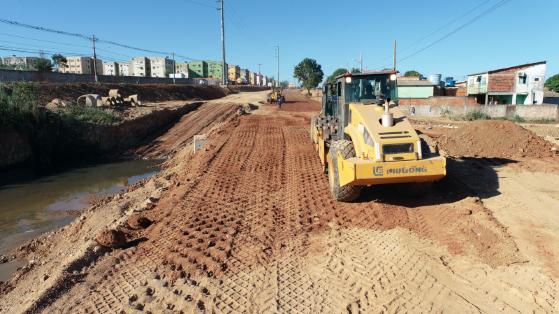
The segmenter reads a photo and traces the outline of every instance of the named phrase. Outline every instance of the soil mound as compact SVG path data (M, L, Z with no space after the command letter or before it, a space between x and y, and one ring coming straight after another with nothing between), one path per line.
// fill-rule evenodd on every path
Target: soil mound
M126 243L126 236L124 232L118 230L114 230L110 229L112 230L105 230L100 233L97 237L96 240L100 245L111 248L116 248L124 246Z
M130 228L135 230L144 229L148 227L152 224L151 220L143 216L136 215L132 215L127 221L127 223Z
M552 144L546 141L532 132L521 127L512 122L508 121L487 120L485 121L474 121L451 131L437 139L438 144L450 155L456 157L475 157L498 158L509 158L516 159L526 157L530 157L539 158L556 156L557 152Z

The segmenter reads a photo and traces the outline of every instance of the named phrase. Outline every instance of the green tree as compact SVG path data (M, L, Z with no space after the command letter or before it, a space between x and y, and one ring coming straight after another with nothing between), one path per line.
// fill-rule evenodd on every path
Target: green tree
M48 59L45 59L41 58L37 60L36 67L37 71L42 72L51 72L52 70L52 66Z
M546 87L550 90L555 92L559 92L559 74L557 74L547 79L547 81L545 83L545 87Z
M288 88L289 84L289 81L285 80L283 81L282 82L281 80L280 85L282 89Z
M310 94L310 89L315 88L322 82L324 75L320 65L315 59L305 58L295 67L294 72L294 77L298 79L302 84L303 88L307 89L308 94Z
M333 82L336 77L344 74L348 72L347 71L345 68L338 68L327 78L327 82Z
M352 68L351 71L352 74L357 74L361 73L360 69L356 68Z
M417 71L413 70L411 70L406 72L405 72L404 76L407 77L420 77L423 75Z
M63 68L67 66L67 60L63 55L59 54L53 54L51 58L53 62L54 67L58 69Z

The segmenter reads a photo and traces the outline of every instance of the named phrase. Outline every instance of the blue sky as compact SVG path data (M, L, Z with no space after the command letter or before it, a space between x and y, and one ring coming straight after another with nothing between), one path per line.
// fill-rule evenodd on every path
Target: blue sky
M414 69L426 74L438 73L457 77L484 70L543 60L548 60L548 77L559 72L559 47L557 17L559 13L559 0L509 0L498 8L423 51L418 52L490 8L502 0L472 0L468 1L436 0L425 1L399 0L386 1L368 0L341 1L325 0L294 1L244 0L225 0L227 52L227 62L257 71L259 62L265 75L276 76L275 45L279 45L281 59L280 78L292 81L293 67L304 57L314 58L322 65L326 76L339 67L358 67L357 60L362 53L365 68L376 69L392 65L392 43L396 38L399 48L399 59L404 59L398 66L399 71ZM28 0L24 1L5 1L0 12L0 18L57 29L97 36L97 37L151 50L170 51L196 59L220 59L219 13L215 8L216 0L166 0L157 1L137 0L57 1ZM89 43L85 40L0 24L0 46L18 47L26 49L90 54ZM124 60L143 53L101 44L99 53L102 58ZM0 55L8 55L13 53L0 50ZM47 43L35 39L53 41Z

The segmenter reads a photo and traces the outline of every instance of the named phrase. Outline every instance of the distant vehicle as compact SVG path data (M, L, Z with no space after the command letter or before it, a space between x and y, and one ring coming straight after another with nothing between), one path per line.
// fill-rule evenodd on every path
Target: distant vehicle
M272 90L272 92L268 94L267 101L269 103L274 103L278 101L278 100L282 95L282 91L280 87L274 87Z

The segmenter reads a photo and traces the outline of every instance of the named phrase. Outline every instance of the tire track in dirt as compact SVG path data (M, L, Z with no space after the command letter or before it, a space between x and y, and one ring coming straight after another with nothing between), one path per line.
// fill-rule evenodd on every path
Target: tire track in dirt
M241 313L246 312L294 312L305 313L433 311L465 312L528 311L552 312L557 304L557 284L538 271L520 266L505 266L518 260L514 244L483 206L469 199L457 200L434 194L434 202L413 206L387 204L387 199L373 193L373 200L350 204L333 202L329 196L327 179L309 142L307 121L303 118L285 116L253 115L227 123L211 135L207 148L190 159L173 157L171 173L165 173L170 185L155 208L144 214L155 223L137 235L146 239L133 248L112 251L88 267L84 279L52 303L44 312L103 313L124 311Z

